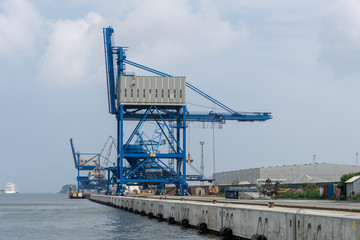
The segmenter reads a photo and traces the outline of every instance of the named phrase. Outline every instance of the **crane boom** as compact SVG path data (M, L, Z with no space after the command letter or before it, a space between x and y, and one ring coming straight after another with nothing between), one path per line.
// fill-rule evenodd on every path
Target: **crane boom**
M70 143L72 151L73 158L75 167L78 168L78 160L79 156L78 155L75 151L74 144L73 145L73 140L71 137L70 142Z
M232 120L244 122L263 121L268 120L272 118L271 113L267 112L238 112L234 114L226 112L214 112L186 112L186 120L189 122L205 122L224 123L228 120ZM131 121L137 121L143 118L146 113L142 111L130 111L130 110L123 115L124 119ZM152 120L158 120L160 115L164 120L172 120L174 115L170 112L167 113L165 112L159 115L147 115L147 119Z
M125 75L125 64L128 64L138 68L155 74L160 76L171 77L172 75L162 72L126 59L126 47L117 47L112 45L112 35L114 32L113 27L103 28L105 53L107 80L108 90L109 112L116 115L116 103L115 99L117 98L116 91L117 88L115 78L115 73L114 56L116 56L117 70L117 78L121 75ZM262 112L238 112L234 110L212 97L207 94L188 82L185 83L187 87L207 99L226 111L225 113L218 113L200 114L188 112L187 115L187 121L213 122L217 122L225 120L250 121L265 121L272 118L271 112L260 113ZM127 116L131 118L135 116Z

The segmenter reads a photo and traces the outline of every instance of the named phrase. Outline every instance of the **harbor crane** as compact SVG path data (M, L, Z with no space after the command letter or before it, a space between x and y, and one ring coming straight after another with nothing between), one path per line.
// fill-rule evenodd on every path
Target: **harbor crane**
M186 130L188 122L201 122L224 123L228 120L243 122L265 121L272 118L271 112L238 112L220 102L186 81L185 77L173 76L131 61L127 59L127 47L115 46L113 39L114 28L108 27L103 29L109 113L115 115L117 123L117 153L116 171L112 171L113 176L108 177L117 187L116 194L120 195L124 193L124 185L138 184L145 186L157 186L157 194L163 194L166 184L175 184L177 195L187 195L187 181L204 181L204 175L188 176L186 166ZM186 104L186 88L190 89L221 108L224 112L215 112L201 113L188 111ZM153 123L156 127L151 141L144 141L141 130L145 123ZM151 73L157 76L136 76L125 71L127 64ZM124 129L128 129L131 121L138 123L126 140ZM165 141L169 146L168 152L159 152L159 146Z
M112 136L109 136L102 149L99 153L83 153L77 152L76 153L72 137L70 140L70 144L72 152L75 167L77 170L77 184L78 192L85 190L95 190L100 191L104 190L109 191L109 187L110 185L106 176L106 171L110 172L115 170L114 163L110 160L110 156L114 145L116 149L116 142ZM107 146L108 146L105 156L103 155Z

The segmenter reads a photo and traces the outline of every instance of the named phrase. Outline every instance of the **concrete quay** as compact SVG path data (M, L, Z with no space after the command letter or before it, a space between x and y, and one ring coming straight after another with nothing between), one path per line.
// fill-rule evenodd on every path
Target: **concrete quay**
M245 201L220 198L181 197L167 196L137 196L139 197L128 196L91 195L90 200L100 203L109 205L151 218L156 218L159 220L166 220L170 223L177 223L187 227L196 227L202 232L208 232L221 235L228 239L240 239L307 240L312 239L317 240L324 239L328 240L332 239L337 240L360 240L360 212L360 203L350 203L344 202L337 204L326 203L322 204L322 201L295 201L289 200L285 201L275 200ZM274 207L269 207L269 201L274 202Z
M254 199L250 200L244 199L226 199L222 197L205 197L197 196L195 197L191 196L186 197L187 200L198 201L211 202L215 200L219 203L227 203L240 204L253 205L268 206L268 202L273 202L275 206L280 207L285 207L298 209L311 209L315 210L317 209L322 210L339 211L360 212L360 201L349 201L327 200L303 200L281 199L273 199L269 198L265 199ZM176 199L178 200L185 197L177 196L166 196L165 200L166 199ZM164 198L163 196L151 195L150 194L149 198L156 198L154 199Z

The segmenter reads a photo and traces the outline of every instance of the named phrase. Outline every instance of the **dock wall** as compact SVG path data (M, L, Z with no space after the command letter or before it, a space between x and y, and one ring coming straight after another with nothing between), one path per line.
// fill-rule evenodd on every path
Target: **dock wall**
M150 198L98 195L91 195L90 200L100 203L105 204L150 217L156 217L170 222L174 221L185 226L191 226L196 227L200 230L210 231L225 236L232 236L239 239L283 239L292 240L324 239L328 240L332 239L337 240L360 239L360 213L338 214L321 213L320 211L313 211L284 208L270 208L263 206L254 206L242 204L194 201L182 199L176 200L169 200L165 198L156 199Z

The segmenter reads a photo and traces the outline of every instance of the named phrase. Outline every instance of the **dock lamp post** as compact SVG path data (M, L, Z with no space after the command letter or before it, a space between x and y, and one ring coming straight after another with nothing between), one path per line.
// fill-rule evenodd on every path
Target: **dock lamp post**
M204 176L204 157L203 150L203 146L205 142L201 141L200 140L201 150L201 156L200 171L202 176ZM202 180L200 184L203 185L204 183Z

